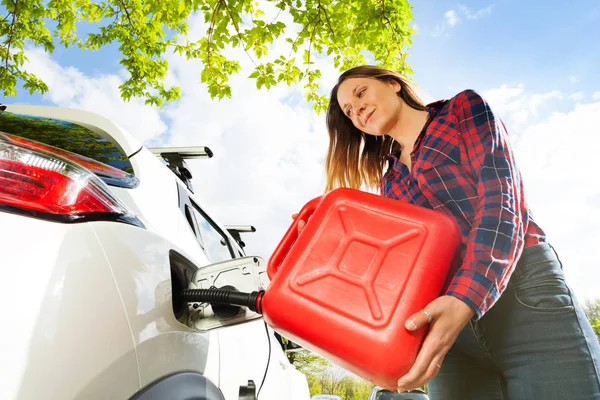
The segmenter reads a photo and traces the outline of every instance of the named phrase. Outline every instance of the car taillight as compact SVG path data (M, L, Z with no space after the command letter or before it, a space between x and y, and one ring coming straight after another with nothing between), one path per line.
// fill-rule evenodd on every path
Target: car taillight
M121 201L112 194L106 184L92 172L71 160L45 150L31 147L13 140L8 135L0 134L0 209L63 222L72 222L92 220L119 220L141 226L141 222L133 215Z
M48 145L13 135L5 134L6 137L13 143L22 145L27 148L40 150L54 154L73 161L93 172L107 183L117 186L131 188L137 186L138 181L134 176L116 168L83 156Z

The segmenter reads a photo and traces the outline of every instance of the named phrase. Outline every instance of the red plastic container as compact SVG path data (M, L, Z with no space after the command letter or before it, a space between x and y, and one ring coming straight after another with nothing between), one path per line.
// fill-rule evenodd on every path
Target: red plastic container
M459 228L449 216L436 211L353 189L340 188L310 201L304 206L267 263L267 272L271 282L262 299L263 316L266 322L284 336L374 384L390 389L397 388L397 380L411 369L427 329L410 332L403 326L407 318L424 307L440 295L461 239ZM297 235L297 224L300 219L308 221L301 234Z

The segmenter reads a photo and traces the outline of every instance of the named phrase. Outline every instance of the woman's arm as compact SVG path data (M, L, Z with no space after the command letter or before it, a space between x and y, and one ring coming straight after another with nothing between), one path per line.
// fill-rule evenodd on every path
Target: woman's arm
M522 217L522 198L520 177L504 126L494 114L486 101L476 91L466 90L456 96L453 109L467 154L467 167L477 183L478 203L463 262L453 279L446 293L463 301L471 307L479 318L496 302L504 290L524 245L524 229Z
M423 386L437 374L447 353L466 324L474 317L479 318L493 305L505 288L523 247L524 235L522 216L523 200L520 179L504 127L492 112L488 104L475 91L467 90L457 95L452 101L452 107L466 151L466 171L477 184L478 200L463 263L451 282L446 294L429 303L425 308L432 317L429 331L410 371L398 380L398 390L401 391ZM427 314L421 310L407 319L405 328L412 330L420 329L429 323ZM461 184L460 180L470 181L464 177L458 176L453 184Z

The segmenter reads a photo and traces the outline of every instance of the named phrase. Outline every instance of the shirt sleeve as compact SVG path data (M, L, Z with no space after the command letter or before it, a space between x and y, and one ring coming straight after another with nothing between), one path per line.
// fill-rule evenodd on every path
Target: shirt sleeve
M487 102L476 91L466 90L457 95L453 108L457 121L460 136L466 150L467 159L463 163L476 182L478 198L478 202L468 239L466 250L462 264L450 283L447 294L459 298L470 306L476 313L475 319L481 318L497 300L504 290L524 246L524 231L521 208L522 204L520 177L504 126L493 113Z

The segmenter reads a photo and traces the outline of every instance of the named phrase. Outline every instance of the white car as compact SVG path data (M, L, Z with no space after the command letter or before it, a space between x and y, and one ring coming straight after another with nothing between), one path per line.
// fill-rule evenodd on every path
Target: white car
M209 148L148 149L114 123L94 113L54 107L0 104L0 262L2 273L0 284L0 314L3 319L0 340L0 399L14 399L164 399L235 400L242 399L279 400L283 399L306 400L310 397L306 378L289 363L277 336L258 315L246 308L212 307L205 303L187 303L181 299L182 289L232 286L241 291L263 290L268 284L262 259L245 255L239 232L252 231L251 227L224 227L214 220L195 194L184 159L213 156Z
M382 388L378 386L375 386L369 395L367 400L430 400L424 390L419 389L415 389L408 392L404 392L400 393Z

